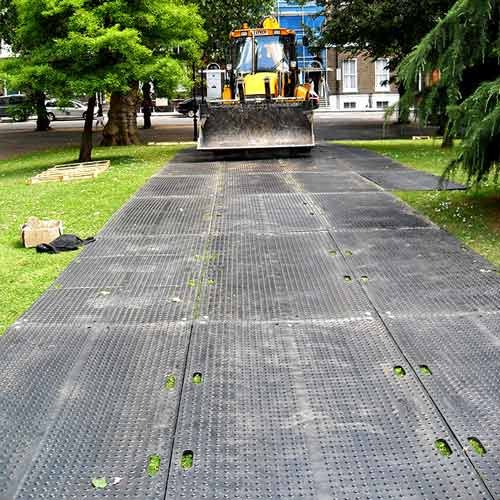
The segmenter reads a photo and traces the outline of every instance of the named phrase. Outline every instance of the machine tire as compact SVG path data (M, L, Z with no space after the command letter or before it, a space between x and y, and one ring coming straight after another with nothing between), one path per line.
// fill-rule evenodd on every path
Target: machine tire
M187 116L190 118L192 118L196 115L195 114L194 110L190 110L187 112Z
M47 112L47 116L50 121L51 122L56 121L56 117L54 113L50 112L48 114Z

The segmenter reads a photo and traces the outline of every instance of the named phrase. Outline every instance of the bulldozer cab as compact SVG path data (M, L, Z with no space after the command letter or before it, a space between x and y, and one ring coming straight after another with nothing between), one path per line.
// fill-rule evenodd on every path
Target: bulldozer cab
M239 39L234 42L233 47L233 51L235 62L234 66L238 76L242 76L262 72L289 72L290 68L290 62L293 58L293 52L294 44L293 35L282 36L278 35L258 35Z

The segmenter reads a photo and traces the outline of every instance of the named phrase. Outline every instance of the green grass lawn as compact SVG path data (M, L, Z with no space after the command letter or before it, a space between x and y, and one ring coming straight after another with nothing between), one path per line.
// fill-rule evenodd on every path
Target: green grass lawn
M75 148L28 155L9 160L0 161L0 282L0 336L14 320L34 302L79 252L71 252L54 255L36 253L35 249L23 249L20 237L20 227L30 215L43 219L59 219L63 221L65 233L76 234L82 238L95 235L107 221L147 179L164 165L180 148L176 146L133 146L116 148L96 148L93 160L110 159L112 164L109 170L93 180L27 185L26 179L56 164L72 162L78 156Z
M500 269L500 186L496 187L490 182L486 182L479 188L472 187L465 191L399 192L394 193L418 211L454 235L476 251L486 257L491 263ZM409 167L441 176L445 167L453 156L453 151L440 149L440 140L381 140L379 141L343 141L342 144L368 149L389 157L404 164ZM454 178L457 182L465 182L465 177L462 173Z

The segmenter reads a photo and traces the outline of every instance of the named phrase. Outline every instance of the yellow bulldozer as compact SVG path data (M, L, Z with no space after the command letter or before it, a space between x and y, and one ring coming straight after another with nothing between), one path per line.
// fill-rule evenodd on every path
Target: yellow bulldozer
M230 33L230 60L226 64L226 79L220 99L210 100L203 100L200 106L200 125L198 139L198 149L205 150L263 149L272 148L297 148L308 150L315 145L313 126L313 110L318 102L310 83L300 83L300 73L297 66L296 55L295 34L293 30L281 28L275 18L269 17L264 19L259 28L249 28L247 24Z

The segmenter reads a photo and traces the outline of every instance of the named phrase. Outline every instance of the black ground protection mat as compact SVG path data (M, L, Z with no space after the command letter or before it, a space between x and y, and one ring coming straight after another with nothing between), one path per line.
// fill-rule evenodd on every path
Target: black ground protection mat
M466 188L461 184L445 181L441 183L439 177L428 173L407 169L405 171L398 169L394 170L390 169L386 169L383 171L362 171L361 175L366 178L387 190L408 191L433 190L460 190Z
M227 234L213 237L209 247L209 253L212 257L207 265L205 279L207 284L206 295L201 296L201 315L211 320L230 320L234 319L251 320L343 318L370 315L371 308L358 284L347 280L350 273L344 261L332 257L332 253L338 253L328 233L315 232L280 235L252 234Z
M201 162L181 163L176 161L178 157L175 157L173 162L167 164L167 166L157 173L153 178L169 176L197 176L216 175L220 170L222 166L222 162Z
M419 375L422 382L454 431L461 444L496 498L500 498L500 347L500 314L475 315L405 318L399 319L385 318L386 324ZM420 370L422 366L427 367L431 372ZM484 449L477 448L477 439ZM469 442L472 437L475 441Z
M187 256L136 256L107 257L79 259L64 271L57 280L55 286L63 288L95 288L99 289L119 287L129 289L142 289L150 287L163 287L178 289L188 286L189 280L197 277L201 270L201 259L195 255Z
M318 204L303 193L274 195L274 194L218 197L215 209L215 219L211 230L216 233L253 232L279 233L300 232L315 230L324 230L328 228L328 222Z
M297 186L297 190L313 193L344 192L354 192L379 191L378 187L354 172L337 172L327 173L296 173L290 174Z
M208 192L206 196L189 197L185 196L154 198L134 198L130 201L116 214L112 218L101 232L101 236L126 235L147 235L200 234L208 231L211 219L211 213L213 205L213 200Z
M0 498L5 499L75 499L92 498L163 499L180 392L178 387L169 391L164 386L167 374L182 374L189 340L190 324L165 324L126 326L100 324L91 328L61 325L50 328L26 325L8 333L0 348L4 373L0 403L1 441ZM110 485L117 476L121 481L104 492L92 488L92 478L106 477ZM149 477L147 471L148 457L157 454L161 457L160 472L154 477ZM28 344L32 348L31 355L27 350Z
M499 279L489 264L355 172L356 165L383 165L379 156L323 144L309 158L223 159L191 150L183 151L114 216L102 232L0 341L0 500L112 498L117 499L238 499L455 500L500 498L498 483L497 372ZM485 456L473 455L467 442L470 427L488 451ZM152 478L146 472L148 456L161 455L160 471ZM195 454L191 470L181 469L181 454L189 449ZM435 448L437 439L447 440L453 455L445 458ZM93 489L90 479L104 476L109 480L106 490ZM175 375L176 385L170 392L164 385L168 374ZM418 364L430 365L432 376L421 375ZM393 367L402 367L407 376L397 377Z
M167 499L320 499L426 499L481 499L489 496L432 404L377 320L352 321L255 323L215 322L195 325L189 355L167 492ZM441 456L434 447L437 439L445 439L453 451L450 457ZM180 465L182 454L187 451L193 452L193 468L184 471ZM409 374L403 378L396 377L392 370L395 365L404 366ZM195 372L202 375L202 384L194 384L192 376Z
M344 168L353 170L382 188L387 190L406 191L433 190L455 190L466 189L463 185L458 183L445 181L441 184L439 176L434 175L407 167L389 158L368 150L349 148L353 151L346 151L346 148L341 147L342 155L337 161Z
M83 252L80 254L79 259L88 258L96 258L118 256L157 256L162 255L179 257L184 256L198 260L200 259L203 252L206 241L206 236L194 235L148 236L117 236L113 237L100 237L91 245L86 246Z
M393 161L389 158L380 156L375 158L343 158L336 161L344 168L344 169L357 172L361 174L365 172L378 172L395 171L404 173L411 170L399 163Z
M432 314L458 312L490 311L500 309L500 277L488 262L470 251L463 250L461 245L446 233L437 229L407 231L368 231L348 233L334 233L335 240L353 271L355 278L361 282L376 308L381 312L396 315L405 315Z
M361 272L366 266L375 266L383 268L394 268L405 266L410 270L415 267L426 265L430 267L440 266L443 271L448 270L453 273L467 271L479 273L487 273L492 272L492 264L468 248L448 233L433 226L425 228L416 228L411 230L365 231L335 232L335 240L341 251L350 264Z
M378 192L355 193L319 194L311 195L312 200L322 209L333 231L349 231L367 229L397 229L421 227L427 227L431 224L421 216L412 211L408 206L402 203L388 193Z
M435 267L424 264L420 266L414 265L396 267L391 268L374 265L353 273L355 277L362 282L368 295L377 309L381 312L398 316L426 314L452 313L500 310L500 276L490 273L484 275L471 272L463 272L452 274L445 268Z
M275 172L281 172L281 167L279 159L273 158L275 159L253 160L248 159L234 160L225 160L223 167L224 172L234 174L264 173Z
M203 196L209 193L214 192L217 186L217 176L213 175L192 175L188 176L173 176L169 177L161 176L152 178L142 189L140 189L136 196L141 197L172 196Z
M182 321L192 319L197 291L197 275L193 275L193 281L184 283L177 286L164 287L106 288L57 288L53 287L43 294L22 317L20 321L37 322L49 325L53 323L65 323L73 325L90 325L110 322L120 324L138 323L142 324L166 321Z
M289 175L281 173L249 174L237 174L227 173L224 177L224 192L226 197L233 197L252 194L261 194L270 193L275 194L294 193L296 189Z

